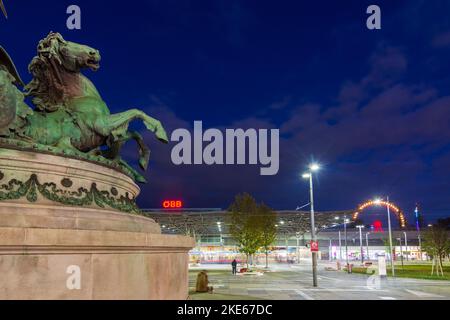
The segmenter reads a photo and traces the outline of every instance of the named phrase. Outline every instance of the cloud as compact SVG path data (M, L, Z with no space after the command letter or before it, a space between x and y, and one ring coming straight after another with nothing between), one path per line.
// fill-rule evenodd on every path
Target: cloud
M400 77L406 71L408 64L406 57L403 53L400 48L380 45L377 51L372 56L370 59L371 69L368 75L362 79L361 84L365 86L371 86L375 88L384 87L390 85Z
M276 110L282 109L287 107L291 102L292 98L292 96L288 95L283 97L279 100L274 102L269 105L269 109Z
M437 48L446 47L450 45L450 31L448 31L440 33L433 37L432 42L432 46L436 47Z
M193 165L176 166L171 163L170 153L174 144L164 145L157 142L151 133L143 132L152 149L152 157L148 174L149 184L142 186L142 197L138 200L142 207L157 207L164 198L182 198L190 207L226 207L236 193L245 191L279 209L288 209L307 201L307 193L298 189L305 187L299 178L299 174L313 157L324 163L324 173L320 175L318 183L318 210L350 209L348 205L376 195L390 194L396 201L410 207L417 201L425 201L431 211L434 202L437 208L443 208L442 194L449 191L440 190L426 199L421 199L428 189L433 189L436 185L447 186L450 179L450 170L442 170L438 179L432 179L440 167L450 168L450 158L447 153L431 165L428 160L450 140L450 112L450 96L441 95L434 87L402 81L408 71L408 62L401 49L386 46L379 47L369 60L368 72L359 79L345 81L328 104L311 101L296 106L292 103L297 98L293 94L266 108L266 112L259 116L255 115L229 123L223 123L217 128L280 128L280 170L277 176L263 177L259 175L259 166L219 166ZM171 107L160 98L152 95L146 111L163 122L169 134L176 128L192 128L193 122L178 117ZM272 113L283 114L285 118L280 122L271 117ZM424 182L419 185L415 182L420 179ZM205 129L210 127L205 121Z

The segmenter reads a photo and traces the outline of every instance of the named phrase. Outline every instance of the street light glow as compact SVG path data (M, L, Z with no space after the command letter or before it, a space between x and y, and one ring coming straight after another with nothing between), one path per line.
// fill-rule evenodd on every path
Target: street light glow
M382 201L380 198L376 198L373 202L375 203L373 204L380 205Z
M311 174L309 173L304 173L302 176L302 178L307 179L311 177Z
M309 166L309 167L311 171L316 171L320 169L320 166L318 164L314 163Z

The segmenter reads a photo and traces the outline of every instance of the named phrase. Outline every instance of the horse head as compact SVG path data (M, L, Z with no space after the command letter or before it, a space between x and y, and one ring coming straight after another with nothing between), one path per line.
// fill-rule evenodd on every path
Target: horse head
M70 72L78 72L82 69L89 68L94 71L98 70L101 57L99 51L88 46L65 40L59 33L50 32L50 34L44 39L39 42L38 47L38 56L51 62L55 61L66 70Z
M33 75L33 79L26 87L28 95L33 97L33 102L39 110L46 111L54 111L63 103L69 94L72 87L73 76L78 74L82 69L89 68L94 71L98 70L101 57L99 51L91 47L73 42L67 41L58 33L50 32L48 36L40 41L37 48L37 56L35 56L29 66L29 72Z

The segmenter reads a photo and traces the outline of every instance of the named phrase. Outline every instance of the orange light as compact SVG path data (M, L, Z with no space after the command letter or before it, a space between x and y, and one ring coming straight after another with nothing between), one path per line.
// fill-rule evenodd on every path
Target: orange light
M391 209L395 212L399 219L400 224L402 228L406 226L406 220L403 213L400 208L393 204L389 202L385 201L379 201L375 202L375 201L370 200L366 202L359 205L356 212L353 213L353 220L355 220L362 211L368 207L375 205L380 205L385 206Z

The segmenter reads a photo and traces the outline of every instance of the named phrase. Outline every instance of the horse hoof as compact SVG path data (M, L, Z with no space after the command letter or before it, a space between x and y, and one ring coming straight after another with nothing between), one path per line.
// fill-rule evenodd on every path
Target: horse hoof
M139 162L139 164L142 170L145 171L147 170L148 166L148 164L149 160L147 159L140 159Z
M161 128L156 131L156 136L158 139L160 141L164 143L168 143L169 141L168 137L164 129Z

